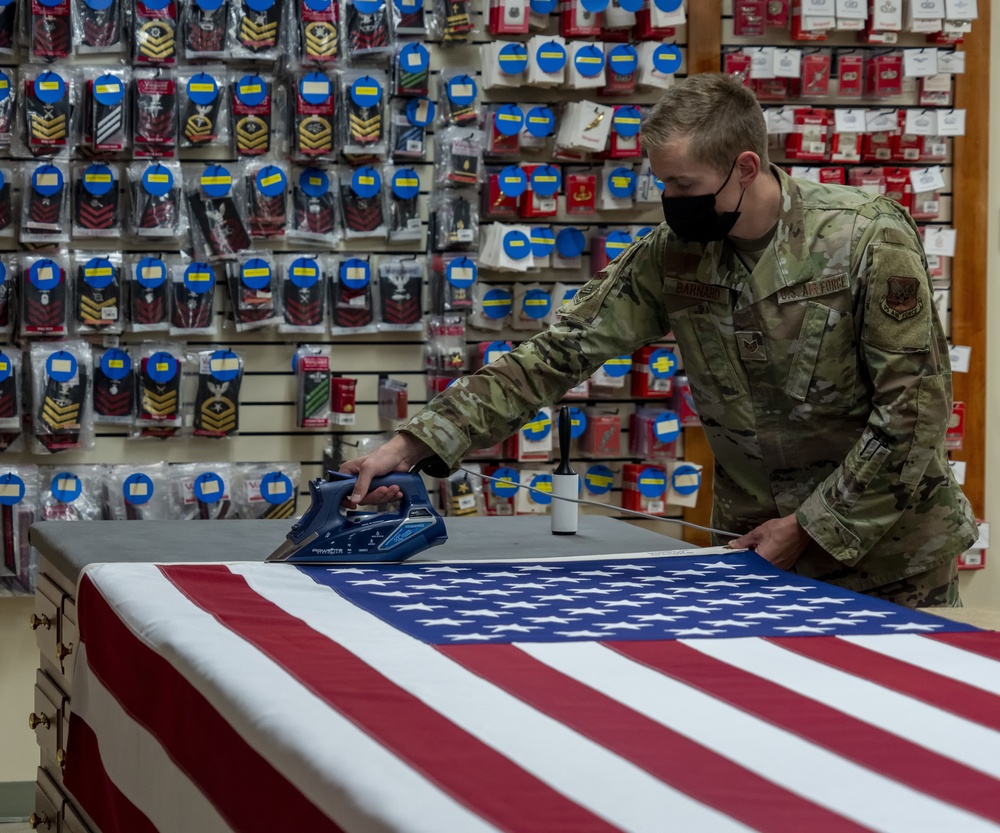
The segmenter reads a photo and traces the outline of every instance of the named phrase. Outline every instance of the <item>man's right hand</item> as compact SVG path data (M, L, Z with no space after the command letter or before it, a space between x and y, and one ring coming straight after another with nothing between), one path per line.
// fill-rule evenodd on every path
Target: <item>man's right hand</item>
M356 487L347 502L354 508L360 504L376 504L399 500L402 496L401 490L395 486L383 486L369 492L369 487L373 478L396 472L407 472L420 461L435 454L425 443L411 434L399 433L372 453L346 462L340 468L340 472L355 475L357 479Z

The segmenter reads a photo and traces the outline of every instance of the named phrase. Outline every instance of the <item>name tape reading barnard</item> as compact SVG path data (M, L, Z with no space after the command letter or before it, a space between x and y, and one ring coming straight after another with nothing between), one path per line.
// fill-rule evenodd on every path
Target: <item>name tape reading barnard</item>
M829 294L849 288L849 278L847 274L841 274L798 285L787 287L778 291L778 303L784 303Z
M726 287L717 285L705 284L693 281L669 280L664 282L664 289L667 293L679 296L715 302L721 302L724 298L727 291Z

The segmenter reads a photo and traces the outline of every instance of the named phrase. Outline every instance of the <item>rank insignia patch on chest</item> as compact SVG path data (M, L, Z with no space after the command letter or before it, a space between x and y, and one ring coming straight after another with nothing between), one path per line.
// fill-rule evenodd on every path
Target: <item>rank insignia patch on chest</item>
M918 298L919 282L917 278L897 276L888 278L887 285L887 294L881 298L881 309L888 315L898 321L902 321L919 313L924 303Z

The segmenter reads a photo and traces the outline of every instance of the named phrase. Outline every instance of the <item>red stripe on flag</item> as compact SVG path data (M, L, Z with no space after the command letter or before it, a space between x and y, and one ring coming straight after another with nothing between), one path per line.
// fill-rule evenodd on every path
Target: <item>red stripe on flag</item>
M677 642L617 642L608 645L625 655L770 723L870 769L948 803L956 805L995 821L1000 821L1000 805L995 798L1000 792L1000 781L865 722L789 690L773 682L710 657L685 644ZM783 646L786 641L802 642L807 638L772 639Z
M341 646L253 591L242 576L198 566L172 566L159 568L190 599L281 666L299 682L465 806L502 829L524 833L551 833L555 830L603 833L617 829L555 790L394 683Z
M286 830L291 812L301 830L341 833L341 828L321 812L259 754L254 750L171 664L139 640L118 617L88 577L84 575L79 594L80 631L90 669L130 716L155 736L168 755L212 803L230 825L239 831ZM92 796L83 790L87 784L86 768L101 764L98 756L77 754L76 739L71 733L65 775L67 787L79 798L84 809L90 813ZM103 833L133 833L131 826L109 827L101 826Z
M101 757L98 739L89 725L78 714L71 714L69 733L71 745L66 758L64 773L64 784L81 802L83 808L104 833L115 833L122 830L131 833L156 833L156 828L146 816L130 801L126 798L106 772Z
M934 634L921 634L922 637L945 643L957 648L971 652L990 659L1000 661L1000 632L958 632Z
M640 767L677 790L753 828L768 833L810 833L860 831L866 829L787 790L549 666L539 662L513 645L438 645L438 651L469 670ZM656 643L625 643L651 645Z
M772 643L814 660L878 684L956 715L996 730L1000 731L1000 697L952 679L832 636L804 638L768 638Z

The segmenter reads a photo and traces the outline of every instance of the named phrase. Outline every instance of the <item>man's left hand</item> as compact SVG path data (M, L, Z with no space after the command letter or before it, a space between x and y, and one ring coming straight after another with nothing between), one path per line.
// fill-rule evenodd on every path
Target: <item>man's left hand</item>
M810 540L808 533L800 526L794 514L781 518L767 521L748 533L730 542L728 547L738 549L752 549L777 568L785 570L791 569Z

